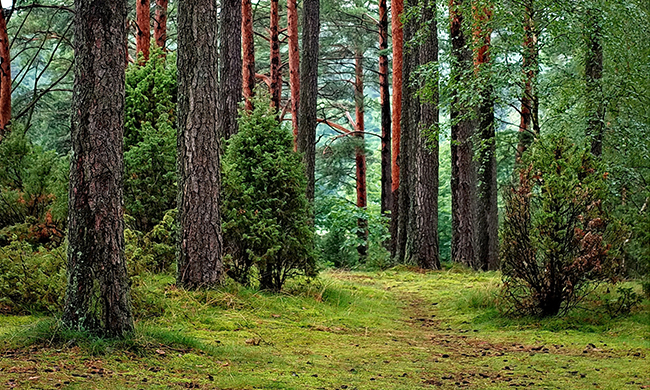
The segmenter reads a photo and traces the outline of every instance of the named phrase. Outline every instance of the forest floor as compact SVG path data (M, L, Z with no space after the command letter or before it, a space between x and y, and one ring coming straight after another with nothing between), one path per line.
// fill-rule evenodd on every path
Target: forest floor
M588 302L565 317L548 319L506 319L499 311L498 289L500 279L497 273L475 273L454 269L427 273L402 268L379 272L323 272L315 282L289 285L285 294L270 294L230 285L219 291L186 292L175 288L172 276L155 276L144 282L145 292L133 299L141 308L135 337L121 342L92 339L81 334L74 335L58 329L55 319L31 316L0 316L0 388L76 389L154 389L158 388L239 389L495 389L518 388L547 389L650 389L650 303L647 299L629 315L615 318Z

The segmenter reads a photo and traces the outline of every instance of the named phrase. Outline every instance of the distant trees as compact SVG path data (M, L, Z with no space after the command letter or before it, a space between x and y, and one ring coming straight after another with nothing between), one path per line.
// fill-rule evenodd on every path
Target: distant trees
M86 330L105 336L122 336L134 329L124 251L123 190L122 185L123 163L124 69L126 58L125 38L126 0L75 0L75 61L74 112L72 134L73 157L71 162L70 181L67 276L68 282L64 312L62 319L65 325L73 329Z

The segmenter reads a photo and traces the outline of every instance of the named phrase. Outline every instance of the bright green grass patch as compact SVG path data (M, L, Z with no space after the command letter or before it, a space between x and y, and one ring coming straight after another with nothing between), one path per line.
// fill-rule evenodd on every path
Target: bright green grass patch
M316 281L298 280L288 285L284 294L272 294L231 284L216 290L190 292L175 288L173 276L144 276L135 288L139 317L134 335L124 340L104 340L61 329L54 318L0 316L0 387L98 389L161 388L284 389L394 389L445 388L503 389L514 385L533 388L590 389L596 388L635 389L650 385L646 359L650 351L650 320L647 300L628 315L614 318L587 305L566 317L541 320L532 318L509 319L501 314L498 273L476 273L454 267L444 271L421 273L398 268L381 272L324 272Z

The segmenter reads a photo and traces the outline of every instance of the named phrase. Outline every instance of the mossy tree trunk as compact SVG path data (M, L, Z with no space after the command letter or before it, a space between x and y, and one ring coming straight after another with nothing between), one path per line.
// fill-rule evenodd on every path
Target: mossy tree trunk
M0 142L8 130L7 127L11 119L11 92L12 88L11 84L12 80L11 76L10 55L10 48L7 27L7 20L5 16L5 10L0 10L0 96Z
M126 0L75 0L75 77L73 101L74 106L71 138L73 152L70 175L67 277L68 281L63 321L68 328L91 331L103 336L122 336L134 329L124 251L123 190L123 136L125 93L125 81L124 64L126 60L125 40Z

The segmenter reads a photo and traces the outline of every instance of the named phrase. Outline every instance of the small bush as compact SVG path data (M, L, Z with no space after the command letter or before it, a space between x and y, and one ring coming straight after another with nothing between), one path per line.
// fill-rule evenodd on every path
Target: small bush
M25 241L12 241L10 245L0 248L0 312L15 314L26 314L39 312L50 313L59 312L63 306L65 293L66 273L65 269L66 255L66 249L64 245L49 251L42 247L35 249Z
M132 228L125 229L126 246L125 250L127 261L128 270L130 275L138 275L144 273L157 273L174 272L173 268L175 264L175 243L176 221L177 210L173 209L165 213L160 222L154 226L152 230L146 233L140 232ZM132 218L127 216L127 226L133 222Z
M8 245L12 239L25 240L34 245L58 246L63 241L67 212L68 161L52 151L45 151L38 146L32 144L22 129L14 126L13 130L0 144L0 246Z
M156 48L152 51L149 61L142 65L136 64L129 66L126 75L125 136L125 206L127 213L133 217L136 230L147 232L161 221L165 213L176 206L176 130L175 125L176 89L176 67L173 58L163 56L160 49Z
M300 274L311 275L315 273L313 250L313 228L309 225L312 212L306 196L306 176L301 154L293 152L293 142L291 133L281 127L266 95L259 93L252 112L244 112L240 119L239 132L229 140L223 160L223 185L222 200L223 228L228 274L241 283L248 284L251 268L255 266L259 275L260 288L279 291L287 279Z
M573 144L566 137L554 135L543 139L532 148L525 162L518 171L519 177L504 193L505 215L501 233L501 254L505 296L513 305L514 310L522 314L549 316L565 312L584 297L593 282L607 279L617 272L614 247L618 233L608 217L604 203L607 188L606 175L598 162L588 151Z

